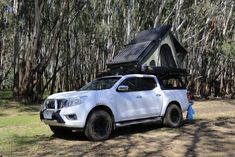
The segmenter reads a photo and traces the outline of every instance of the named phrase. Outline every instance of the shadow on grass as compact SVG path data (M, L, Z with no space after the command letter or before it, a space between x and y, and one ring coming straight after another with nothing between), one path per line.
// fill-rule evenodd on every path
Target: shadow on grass
M79 131L76 132L68 133L61 135L56 135L54 134L50 137L55 138L57 138L65 140L74 141L88 141L88 140L85 136L83 132Z
M131 151L135 150L139 151L139 147L142 146L149 148L153 147L153 143L155 146L154 151L150 151L142 150L138 156L147 156L145 155L154 156L161 156L165 148L169 147L170 143L184 136L183 134L194 131L184 128L187 127L191 127L199 124L205 120L197 119L191 122L184 121L182 126L179 128L170 128L166 127L161 124L152 123L146 124L141 124L118 128L113 132L109 140L97 142L89 142L87 138L82 133L70 135L66 135L62 137L59 137L54 135L51 137L57 137L61 139L67 140L78 141L88 141L83 145L81 147L81 143L76 142L76 144L72 146L66 148L66 152L62 152L65 154L68 152L80 152L76 155L83 156L93 156L92 152L97 156L129 156ZM162 134L159 132L166 132L170 134L173 133L173 135L178 134L175 136L170 136L166 138L158 136ZM157 134L152 138L148 136L148 135L151 130L151 134ZM119 154L115 153L115 150L123 150ZM140 134L134 138L133 137L134 134Z
M28 151L34 146L36 146L45 143L46 141L50 141L54 138L53 137L49 137L45 135L27 136L22 136L15 134L11 136L11 137L8 141L2 141L1 144L5 145L4 143L6 142L6 145L9 145L9 143L11 143L10 146L11 146L11 151L2 152L4 157L4 155L9 156L25 156L27 152ZM1 157L1 152L0 155Z
M0 117L7 116L10 114L4 113L0 113Z
M75 132L71 134L67 134L59 137L54 135L50 136L36 136L32 137L22 136L14 136L15 142L20 148L21 145L28 146L36 144L45 145L45 150L41 151L47 155L53 155L54 152L59 152L61 156L65 156L72 152L74 156L128 156L132 154L134 150L139 154L136 156L144 156L148 155L153 156L164 156L166 152L178 147L185 153L183 154L178 154L178 156L199 156L203 154L198 150L205 150L214 154L222 152L224 156L235 156L233 149L229 148L235 144L234 140L229 139L235 136L235 132L233 132L235 122L235 118L229 117L220 117L215 120L196 119L191 122L184 121L182 126L179 128L167 128L160 124L153 124L155 123L140 125L135 125L116 129L113 133L110 140L98 142L91 142L87 140L83 133L79 132ZM224 132L223 128L230 129L230 131ZM188 144L180 144L186 140ZM175 145L176 140L179 146ZM70 144L66 145L66 140ZM164 131L164 135L160 134ZM133 136L134 134L138 134L137 136ZM177 154L177 152L173 152Z
M134 134L147 132L153 130L161 128L163 128L163 125L161 124L156 124L153 123L149 124L138 124L130 126L122 127L115 129L112 133L110 137L110 139L115 139L117 137L121 136L125 136ZM80 141L88 141L88 140L85 135L82 131L76 131L78 132L73 132L68 134L58 135L53 134L52 137L56 137L61 139L75 141L79 140Z
M184 127L184 125L193 125L198 122L203 120L201 119L197 119L190 122L189 122L186 120L185 120L180 128L171 128L167 127L162 124L158 123L137 124L134 125L117 128L113 131L110 137L110 139L114 139L119 137L123 137L140 133L143 133L154 130L161 131L169 131L169 132L173 131L173 132L178 129L180 129ZM58 135L53 134L52 137L56 137L61 139L75 141L79 140L80 141L88 141L88 139L87 139L82 131L76 131L78 132L73 132L68 134Z
M159 129L168 129L163 127L165 126L163 124L155 123L149 123L147 124L139 124L123 127L118 128L114 131L113 132L111 136L111 138L114 138L122 136L131 135L139 133L143 133L154 130Z
M36 144L38 142L47 141L53 139L53 137L49 137L45 135L39 135L30 137L32 136L25 136L13 135L11 140L14 141L14 145L15 143L17 147L23 146L26 145Z

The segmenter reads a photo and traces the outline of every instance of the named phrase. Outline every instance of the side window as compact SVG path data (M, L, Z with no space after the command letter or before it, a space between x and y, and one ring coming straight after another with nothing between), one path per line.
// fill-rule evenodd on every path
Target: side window
M129 87L128 91L132 92L130 91L136 91L137 89L136 78L127 78L127 79L123 81L120 85L124 85Z
M152 90L153 89L156 87L156 82L154 78L150 78L147 77L143 78L137 78L137 82L138 86L137 90L140 91Z

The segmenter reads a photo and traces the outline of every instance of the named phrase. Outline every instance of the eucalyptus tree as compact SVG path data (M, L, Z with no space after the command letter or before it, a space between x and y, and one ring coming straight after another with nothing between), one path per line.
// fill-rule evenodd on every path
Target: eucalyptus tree
M235 93L235 65L234 61L235 55L234 45L235 39L235 8L235 4L233 0L220 0L216 1L206 0L193 0L189 1L183 0L162 0L158 1L152 0L92 0L66 0L62 1L56 0L51 0L47 1L41 0L4 0L0 2L1 15L0 30L0 84L1 87L8 85L12 86L15 97L20 100L29 101L36 101L42 98L45 93L53 93L58 91L73 90L78 89L87 82L95 78L98 73L106 70L106 63L110 61L118 52L120 48L134 37L138 32L152 27L156 27L163 24L168 24L172 25L172 31L189 52L183 64L189 71L191 75L188 79L188 88L196 94L200 96L217 95L223 96L228 94Z

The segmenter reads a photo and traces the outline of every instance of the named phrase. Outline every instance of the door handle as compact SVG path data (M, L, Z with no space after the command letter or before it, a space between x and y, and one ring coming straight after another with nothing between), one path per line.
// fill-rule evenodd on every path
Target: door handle
M161 96L161 94L156 94L156 96Z
M142 96L138 96L135 98L142 98Z

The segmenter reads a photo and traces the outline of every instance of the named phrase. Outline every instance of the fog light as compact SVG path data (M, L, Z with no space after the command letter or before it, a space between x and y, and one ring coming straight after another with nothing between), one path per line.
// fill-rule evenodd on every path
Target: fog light
M66 115L66 118L69 120L77 120L77 118L76 114L69 114L71 115Z

